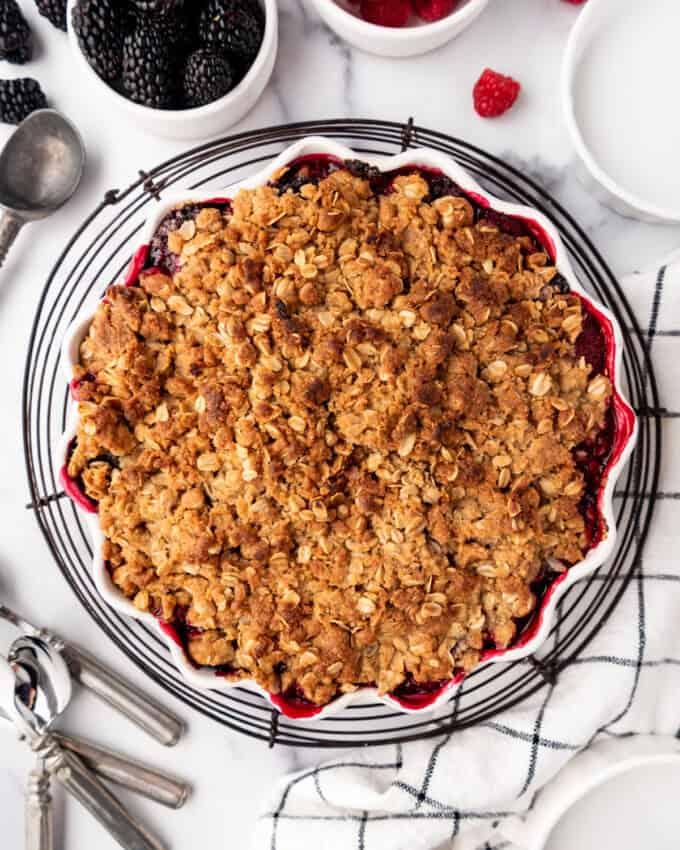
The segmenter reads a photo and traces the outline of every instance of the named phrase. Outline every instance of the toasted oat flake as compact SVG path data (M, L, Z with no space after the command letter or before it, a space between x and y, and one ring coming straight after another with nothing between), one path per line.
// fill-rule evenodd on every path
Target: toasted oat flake
M371 615L376 610L376 606L373 600L367 597L361 597L357 603L357 607L360 612L365 615Z
M552 380L550 376L544 372L539 372L530 378L529 387L529 391L531 395L540 397L549 393L552 387Z

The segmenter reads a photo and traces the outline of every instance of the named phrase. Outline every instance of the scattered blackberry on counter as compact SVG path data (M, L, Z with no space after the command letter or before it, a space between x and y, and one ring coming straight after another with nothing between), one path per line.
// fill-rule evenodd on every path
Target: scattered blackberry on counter
M256 12L253 3L240 0L209 0L201 12L199 20L199 37L204 44L212 49L224 51L229 57L245 65L251 65L259 50L263 36L263 23L262 16Z
M200 49L190 55L185 66L183 78L183 91L187 107L196 107L208 104L226 95L233 87L236 77L235 71L227 58L211 51L206 49Z
M116 0L82 0L73 8L72 23L79 43L89 63L99 76L107 82L114 82L120 78L122 69L122 51L127 14Z
M37 8L41 15L47 18L56 28L67 31L67 4L66 0L35 0Z
M32 54L31 33L28 25L18 5L15 0L0 0L0 59L5 59L12 63L23 64L31 58Z
M175 100L176 90L175 74L167 42L159 32L146 26L144 22L139 22L137 28L125 38L123 46L123 69L122 82L125 93L135 102L154 108L170 108Z
M38 82L31 78L21 78L10 80L0 80L0 120L5 123L18 124L34 111L47 108L47 100Z

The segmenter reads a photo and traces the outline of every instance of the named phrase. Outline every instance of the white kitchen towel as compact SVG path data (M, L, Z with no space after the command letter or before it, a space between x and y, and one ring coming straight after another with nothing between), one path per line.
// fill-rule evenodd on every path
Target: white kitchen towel
M680 254L647 273L634 273L623 282L625 292L634 307L654 361L663 412L663 467L654 519L645 551L621 602L598 636L559 676L556 681L514 709L477 726L437 739L350 752L315 768L284 777L275 785L255 831L255 850L298 850L303 847L327 850L510 850L515 847L503 831L516 817L530 808L538 791L577 753L599 738L644 733L680 735L680 433L680 384L676 378L680 354Z

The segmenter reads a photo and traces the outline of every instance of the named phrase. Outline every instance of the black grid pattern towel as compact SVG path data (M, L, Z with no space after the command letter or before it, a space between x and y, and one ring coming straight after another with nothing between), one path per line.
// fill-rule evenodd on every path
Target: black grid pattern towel
M556 683L509 712L479 726L440 739L354 752L308 770L284 777L274 788L255 833L255 850L297 850L301 847L322 847L326 850L415 850L452 847L456 850L498 850L514 846L503 831L511 816L527 810L537 792L574 754L601 738L639 733L680 734L680 515L680 388L677 377L680 358L680 254L649 273L636 273L624 281L625 290L647 334L657 374L664 413L664 460L659 500L645 553L623 598L604 629L576 662L564 670Z

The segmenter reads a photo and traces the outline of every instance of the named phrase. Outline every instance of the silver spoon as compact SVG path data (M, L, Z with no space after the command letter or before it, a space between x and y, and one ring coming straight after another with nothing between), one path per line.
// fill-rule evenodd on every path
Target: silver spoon
M162 850L163 845L146 831L123 807L109 791L89 770L78 757L64 748L49 730L50 718L37 718L22 701L21 694L25 689L8 660L0 655L0 707L14 722L20 733L26 735L34 752L45 760L46 767L62 784L108 831L111 836L126 850ZM52 684L56 695L59 685L59 675Z
M191 795L191 786L187 783L171 777L164 772L142 762L128 758L114 751L82 738L54 731L53 734L61 746L77 755L92 772L101 778L173 810L181 808ZM0 708L0 726L5 725L14 729L13 723ZM20 676L18 665L15 665L15 673ZM19 735L24 740L25 736Z
M23 634L11 644L9 660L14 666L22 701L30 710L40 729L44 731L49 730L57 717L65 711L71 700L73 689L69 668L61 653L45 639ZM139 790L151 799L176 807L182 804L188 795L187 786L157 772L117 757L109 752L91 746L84 742L70 741L62 736L53 734L56 741L64 748L83 758L89 768L87 756L103 759L106 763L108 774L112 773L118 782L134 790ZM36 808L41 802L41 790L44 798L45 780L40 781L40 766L33 772L29 786L36 794L32 802ZM43 772L51 775L42 759ZM43 847L38 844L35 849L48 850L49 846Z
M184 731L184 723L172 713L75 644L64 640L48 630L38 628L4 605L0 603L0 619L9 622L25 634L42 638L61 652L67 663L73 678L162 744L168 746L175 746Z
M72 693L71 680L67 665L59 653L52 650L43 640L27 637L19 637L12 645L8 661L13 665L18 685L17 690L20 699L32 714L37 726L44 731L50 728L53 722L68 706ZM44 757L38 754L36 765L29 775L26 798L25 831L25 850L53 850L53 824L52 801L50 790L50 774Z
M63 713L70 698L70 675L67 683L64 677L64 666L68 676L69 670L60 652L51 644L42 638L24 635L16 639L11 646L9 656L20 684L23 702L36 714L42 716ZM106 779L167 807L176 809L182 806L190 794L189 785L137 761L131 760L84 740L53 733L61 745L81 758L89 768L101 778ZM54 693L54 685L47 674L48 670L56 671L61 682L58 694Z
M85 157L85 149L80 135L71 122L55 110L46 109L34 112L23 121L9 139L0 155L0 204L5 210L0 220L0 267L21 228L24 224L45 218L62 206L74 193L81 179Z
M21 636L13 642L10 649L9 660L15 667L15 671L19 685L18 693L21 701L27 707L40 731L47 731L59 715L67 708L72 696L72 683L68 668L60 653L42 639L28 636Z

